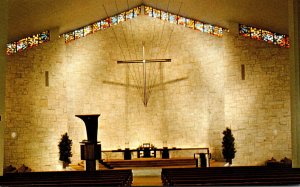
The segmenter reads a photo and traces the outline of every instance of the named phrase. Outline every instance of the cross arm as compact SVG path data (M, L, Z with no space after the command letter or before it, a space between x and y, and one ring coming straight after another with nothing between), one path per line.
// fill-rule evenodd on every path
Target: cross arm
M146 63L161 62L171 62L171 59L146 59L145 61ZM117 61L118 64L125 63L143 63L143 60L127 60L123 61Z

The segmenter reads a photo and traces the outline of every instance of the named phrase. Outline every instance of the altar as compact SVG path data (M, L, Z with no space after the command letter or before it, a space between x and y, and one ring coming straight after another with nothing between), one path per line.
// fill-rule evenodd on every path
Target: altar
M210 157L210 155L209 148L199 148L201 147L195 148L181 148L171 147L155 148L157 147L150 145L152 144L144 144L135 149L125 148L126 149L108 150L102 150L102 153L106 155L104 156L108 159L112 159L110 158L116 159L116 157L112 156L112 154L121 153L124 160L130 160L134 158L157 158L166 159L182 157L190 157L195 158L195 155L197 155L201 153L206 155ZM180 154L180 155L176 152L185 152L185 154ZM121 155L119 155L118 158L119 160ZM179 156L182 155L184 156Z
M149 158L153 157L156 158L156 147L155 147L149 143L145 143L137 149L137 157L139 158L143 157L144 158Z

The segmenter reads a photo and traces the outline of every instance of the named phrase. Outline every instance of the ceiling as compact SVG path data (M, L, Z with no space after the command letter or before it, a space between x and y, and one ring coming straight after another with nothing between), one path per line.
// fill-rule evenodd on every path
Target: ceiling
M138 5L144 4L187 17L193 18L198 20L228 28L231 22L236 22L262 28L284 34L288 34L288 0L8 0L9 11L8 22L9 42L15 41L24 37L46 30L53 28L59 28L59 32L62 33L81 27L117 13L121 12Z

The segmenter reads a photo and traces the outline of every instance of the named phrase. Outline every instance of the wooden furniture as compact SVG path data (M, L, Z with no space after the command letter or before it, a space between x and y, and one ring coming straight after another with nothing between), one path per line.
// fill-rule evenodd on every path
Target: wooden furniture
M85 124L86 128L87 136L88 140L83 140L80 147L81 149L81 158L82 160L86 160L86 171L96 171L96 160L100 160L101 158L101 144L97 141L98 123L98 118L101 114L93 114L89 115L74 115L77 117L83 120Z
M6 174L0 178L0 186L131 186L132 182L132 170L126 169L122 170L104 170L92 172L80 171L56 172L40 172L18 173L10 173Z
M170 151L176 151L193 150L197 153L195 154L204 153L207 155L210 155L209 149L210 148L178 148L174 147L170 148L166 147L160 148L153 148L146 146L147 147L143 147L136 149L131 149L127 148L124 150L120 149L114 150L103 150L100 152L123 152L124 154L124 160L130 160L131 158L131 154L134 152L138 153L137 154L137 158L151 158L149 157L156 158L157 156L157 152L159 151L162 156L163 159L169 159L170 157ZM208 158L208 162L207 166L209 166L209 160L210 156ZM194 157L195 159L195 155L194 153ZM191 157L193 156L192 154Z
M289 185L300 184L300 168L273 168L262 166L250 166L248 167L221 167L199 168L162 168L162 181L164 186L215 186L220 185L225 186L258 185Z

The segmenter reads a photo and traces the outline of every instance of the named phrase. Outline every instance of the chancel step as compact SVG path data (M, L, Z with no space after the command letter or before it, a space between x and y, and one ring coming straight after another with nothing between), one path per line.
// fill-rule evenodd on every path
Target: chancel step
M176 166L195 166L196 162L197 161L193 158L174 158L169 159L151 158L138 158L140 159L126 160L119 160L115 159L106 161L103 161L108 165L114 168L123 168L142 167L157 167ZM103 167L101 164L100 167Z

